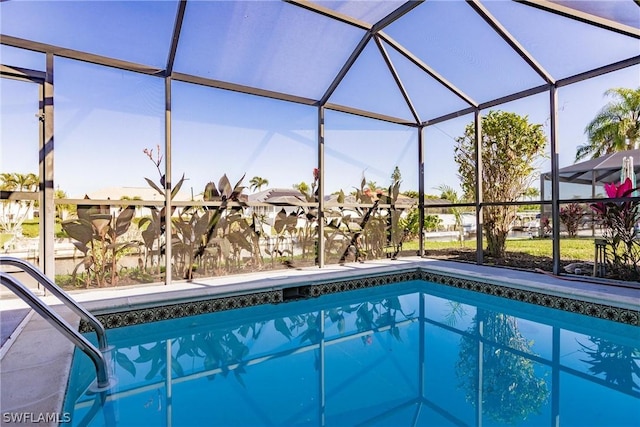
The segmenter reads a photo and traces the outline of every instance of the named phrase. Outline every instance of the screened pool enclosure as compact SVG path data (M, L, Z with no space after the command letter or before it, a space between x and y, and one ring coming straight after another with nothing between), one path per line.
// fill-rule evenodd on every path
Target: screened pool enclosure
M563 205L593 201L594 194L575 194L560 187L559 170L574 163L577 147L586 143L585 127L609 101L603 94L611 88L640 88L640 6L632 0L606 1L182 1L5 1L0 3L1 139L2 204L0 230L2 250L35 261L48 275L75 286L105 286L141 282L165 282L263 270L437 254L426 243L440 239L438 248L467 248L477 263L483 263L489 210L512 208L515 227L538 237L529 222L540 212L552 212L546 243L553 257L552 271L560 274L563 232L558 216ZM478 149L465 153L472 169L461 168L461 140L471 135L473 147L482 146L483 120L492 110L513 113L536 125L546 138L522 183L524 191L488 196L486 189L499 184L489 178ZM536 192L542 171L549 172L549 191Z

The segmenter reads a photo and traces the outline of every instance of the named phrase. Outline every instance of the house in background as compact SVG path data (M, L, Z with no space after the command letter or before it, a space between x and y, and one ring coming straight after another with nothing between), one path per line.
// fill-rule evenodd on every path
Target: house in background
M86 194L81 198L96 200L135 200L154 201L163 202L165 198L154 189L150 187L106 187ZM197 200L202 201L202 197L200 194L196 199L186 189L177 193L173 200L176 201L192 201ZM149 207L140 206L136 211L136 217L142 217L151 215ZM111 214L116 216L120 208L116 206L111 206ZM180 212L181 208L177 207L175 212Z
M272 188L248 195L248 202L252 205L249 211L249 215L255 213L260 220L262 224L263 231L269 235L274 224L277 214L284 209L288 216L298 208L296 207L306 203L306 198L300 191L294 188ZM296 226L297 228L306 226L304 219L300 218Z

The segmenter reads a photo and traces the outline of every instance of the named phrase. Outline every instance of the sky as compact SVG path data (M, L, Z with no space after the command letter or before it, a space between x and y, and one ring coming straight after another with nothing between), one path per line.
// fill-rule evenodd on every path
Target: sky
M174 70L318 99L362 37L362 31L329 22L282 2L195 2L188 5ZM289 188L303 181L310 183L317 163L317 108L179 82L172 83L172 159L174 183L184 174L184 189L197 195L209 181L217 182L225 173L234 184L244 176L245 186L254 175L268 179L270 187ZM55 185L73 199L108 186L147 187L146 179L159 180L155 164L143 154L144 148L164 151L164 82L160 78L55 58L55 165ZM166 60L176 7L176 1L132 2L1 2L1 33L36 40L162 68ZM411 51L475 101L482 102L541 84L541 79L462 2L427 2L384 30L388 36ZM417 129L327 110L325 118L325 167L327 192L354 190L363 178L386 188L396 166L402 171L402 190L417 190ZM640 41L560 18L515 3L491 1L484 4L552 76L559 79L639 54ZM38 156L37 85L0 78L0 171L37 172ZM630 68L558 89L558 136L561 166L573 164L576 147L585 142L584 127L609 100L602 95L611 87L640 88L640 66ZM411 115L377 45L367 46L329 101L411 120ZM436 195L441 184L459 189L454 153L455 141L474 118L469 115L425 128L425 191ZM464 108L467 104L408 61L387 44L383 43L422 121ZM544 93L496 107L530 117L530 121L549 127L549 96ZM0 63L44 71L44 55L0 45ZM349 4L360 19L373 19L382 11ZM537 165L542 172L551 169L548 157Z

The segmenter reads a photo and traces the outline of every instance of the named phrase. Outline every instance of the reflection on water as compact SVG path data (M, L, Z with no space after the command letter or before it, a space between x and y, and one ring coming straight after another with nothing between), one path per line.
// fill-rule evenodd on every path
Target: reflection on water
M461 388L465 389L465 399L475 405L478 400L482 401L484 413L489 419L500 424L514 424L535 414L540 414L550 392L545 378L536 374L531 356L537 356L532 350L532 343L519 331L517 318L503 314L480 309L473 318L472 325L461 339L458 360L456 364L456 374ZM475 371L482 362L483 381L481 388Z
M75 358L64 410L72 414L72 425L167 425L336 426L367 425L540 426L637 425L640 394L638 328L572 314L421 282L408 283L321 297L317 299L217 313L109 330L112 368L119 381L114 389L97 395L85 392L96 376L90 361L80 352Z

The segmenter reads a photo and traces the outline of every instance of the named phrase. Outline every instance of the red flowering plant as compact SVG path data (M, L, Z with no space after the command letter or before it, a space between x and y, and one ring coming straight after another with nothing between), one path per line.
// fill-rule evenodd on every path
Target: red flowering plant
M631 180L627 178L622 184L605 184L605 192L610 199L618 199L610 201L593 203L589 205L596 215L596 219L602 227L603 237L606 241L607 259L610 275L615 278L627 280L638 280L640 276L640 243L637 226L640 221L640 201L631 199L632 192L639 190L633 187ZM619 200L628 198L630 200Z
M570 238L571 237L576 237L581 224L584 212L583 208L580 204L576 203L571 203L559 209L559 218L561 222L565 227Z
M552 230L552 227L551 222L548 216L542 216L540 219L540 225L543 235L547 235L551 234Z

